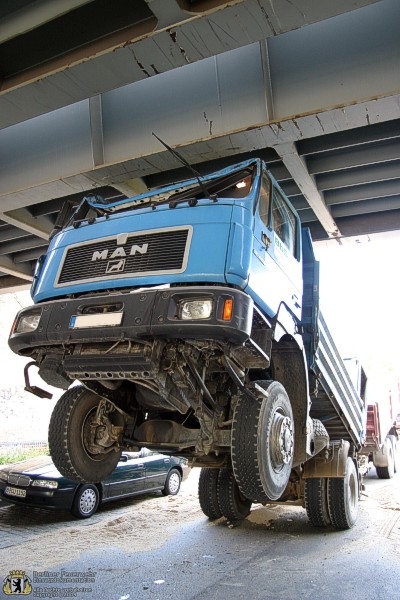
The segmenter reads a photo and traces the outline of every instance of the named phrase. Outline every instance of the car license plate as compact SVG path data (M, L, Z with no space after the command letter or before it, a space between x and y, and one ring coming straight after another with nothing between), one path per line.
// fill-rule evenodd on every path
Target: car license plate
M5 489L5 494L12 496L22 497L25 498L26 496L26 490L8 486Z
M103 313L99 314L77 315L72 316L70 320L69 327L76 329L80 328L103 327L107 327L116 326L121 324L122 320L123 312L118 312L116 313Z

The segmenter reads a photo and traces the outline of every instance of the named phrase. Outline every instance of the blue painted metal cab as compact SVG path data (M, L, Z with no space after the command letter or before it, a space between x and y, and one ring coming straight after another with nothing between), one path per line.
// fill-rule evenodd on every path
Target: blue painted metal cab
M194 179L132 198L104 206L95 201L89 203L90 210L98 212L95 218L89 216L60 231L52 240L46 259L35 279L33 298L35 303L82 293L114 289L176 284L216 284L233 286L248 293L268 317L273 318L282 306L300 318L302 289L300 227L298 216L260 160L252 160L223 170L199 181Z

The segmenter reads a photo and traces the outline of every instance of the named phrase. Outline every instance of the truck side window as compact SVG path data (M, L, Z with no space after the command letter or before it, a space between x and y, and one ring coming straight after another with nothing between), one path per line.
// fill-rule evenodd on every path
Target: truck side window
M296 219L291 209L285 202L278 190L274 188L273 195L272 218L271 226L275 233L286 246L289 250L294 257L296 253L296 246L295 242L296 238Z
M266 227L269 227L269 218L270 196L270 190L271 186L270 184L270 180L264 175L262 179L262 183L260 192L259 205L258 209L260 218Z

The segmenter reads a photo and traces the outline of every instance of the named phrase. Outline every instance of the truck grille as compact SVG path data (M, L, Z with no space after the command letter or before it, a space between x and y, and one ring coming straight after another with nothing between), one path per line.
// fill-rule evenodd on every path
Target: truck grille
M57 287L70 284L101 280L125 278L134 276L158 274L158 273L169 274L183 272L186 267L192 229L188 227L159 230L138 234L125 234L99 239L93 242L71 246L65 251L56 282Z

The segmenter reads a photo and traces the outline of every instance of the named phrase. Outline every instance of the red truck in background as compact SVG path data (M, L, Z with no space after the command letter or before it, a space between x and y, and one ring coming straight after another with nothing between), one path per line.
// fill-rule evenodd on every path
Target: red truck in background
M367 407L366 438L364 447L361 451L361 454L367 454L369 462L372 462L376 469L377 476L382 479L387 479L392 478L395 472L400 471L400 381L398 381L388 394L372 404L368 403Z

